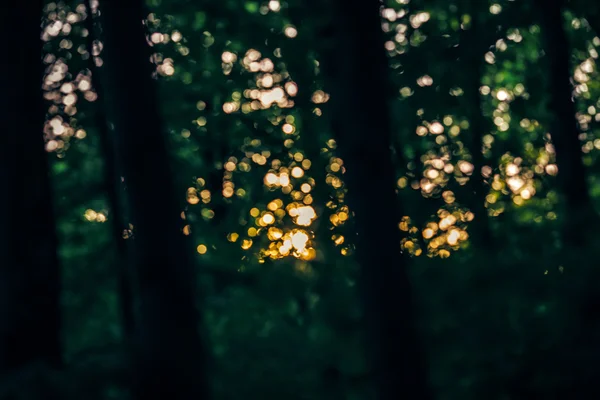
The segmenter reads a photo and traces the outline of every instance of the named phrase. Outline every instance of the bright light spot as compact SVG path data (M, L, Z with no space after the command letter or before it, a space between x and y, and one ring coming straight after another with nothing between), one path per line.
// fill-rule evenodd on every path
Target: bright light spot
M269 74L265 74L260 81L260 83L263 87L268 88L269 88L273 86L274 80L273 75Z
M278 12L280 10L281 6L279 1L277 0L270 0L268 4L269 9L274 12Z
M496 95L497 99L501 101L505 101L509 98L509 94L506 90L502 89L498 91Z
M552 176L553 176L557 175L558 171L558 168L556 164L550 164L545 167L546 173Z
M293 125L287 123L282 126L282 131L286 134L290 134L294 133L295 129Z
M446 230L451 226L455 224L457 220L455 216L451 214L442 219L439 224L439 228L442 230Z
M322 90L318 90L313 93L312 98L312 102L316 104L320 104L324 103L328 101L330 96Z
M453 229L448 235L447 237L447 241L449 245L453 246L457 244L459 240L460 236L460 234L458 230L457 229Z
M174 74L175 70L172 64L168 63L164 63L162 67L162 71L165 75L170 76Z
M296 95L298 91L298 87L296 83L292 82L287 82L285 85L285 89L290 96L296 96Z
M497 15L498 14L502 11L502 6L499 4L492 4L489 9L491 14Z
M162 33L156 32L154 32L151 36L151 41L155 44L161 43L162 42L164 37Z
M269 229L267 234L270 240L277 240L281 239L283 235L283 231L281 229L274 227L269 228Z
M274 216L270 213L267 213L263 215L262 220L265 225L267 225L271 224L275 222L275 220Z
M304 174L304 170L301 168L296 166L292 169L291 174L294 178L301 178Z
M506 174L510 177L511 177L518 174L520 170L518 166L515 164L511 163L507 165L506 170Z
M228 51L224 51L222 54L221 58L224 63L232 63L236 61L237 57L234 53Z
M84 79L80 81L78 85L78 89L83 92L87 91L91 88L91 84L90 83L87 79Z
M264 180L267 185L275 185L277 184L279 180L277 176L274 173L270 172L266 174Z
M282 173L279 177L279 184L282 186L288 186L290 183L290 179L288 174L286 173Z
M92 209L88 209L84 214L85 219L91 222L96 220L98 214L93 210Z
M308 235L304 232L303 231L299 231L291 235L291 245L297 250L301 251L305 249L309 239Z
M310 206L304 206L302 207L295 208L296 212L295 224L302 226L309 226L316 217L315 210Z
M287 37L291 38L295 38L297 36L298 32L296 28L292 26L287 26L284 31L284 33Z
M431 86L433 83L433 79L432 77L428 75L425 75L417 79L417 84L422 87Z
M429 131L433 134L440 134L444 132L444 128L442 124L436 121L429 126Z
M524 180L519 177L511 177L506 181L508 185L513 192L516 192L524 186L525 182Z
M468 175L472 173L474 168L473 164L469 162L462 160L458 163L459 170L464 174Z

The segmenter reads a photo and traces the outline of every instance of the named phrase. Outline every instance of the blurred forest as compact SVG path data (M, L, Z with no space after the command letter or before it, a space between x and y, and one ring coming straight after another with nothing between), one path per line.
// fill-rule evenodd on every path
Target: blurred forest
M600 4L578 0L131 0L6 1L1 5L4 60L0 65L2 136L0 159L0 400L123 399L447 400L600 399L600 270L597 265L600 194Z

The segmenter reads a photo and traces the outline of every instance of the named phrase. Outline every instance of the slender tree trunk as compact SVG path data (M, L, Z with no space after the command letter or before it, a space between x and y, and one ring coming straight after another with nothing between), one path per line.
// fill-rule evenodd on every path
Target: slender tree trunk
M101 68L97 67L94 52L94 42L99 36L94 23L94 18L92 14L92 7L88 5L88 15L86 19L86 27L88 31L88 50L90 54L89 60L93 86L98 96L98 103L95 110L95 119L99 132L104 164L104 179L110 210L111 226L117 250L117 263L116 267L122 328L125 338L131 338L134 326L133 307L133 298L128 260L128 251L127 238L123 235L128 226L127 221L122 211L123 205L123 192L122 175L115 159L116 147L113 134L109 128L106 112L107 104L103 90L103 78Z
M332 99L334 109L334 131L339 132L338 143L348 169L345 178L348 188L348 203L354 212L358 235L355 239L357 259L361 267L361 278L372 367L377 387L377 400L414 399L430 399L424 363L416 333L411 286L407 272L407 260L400 255L400 241L398 200L395 191L395 174L391 156L391 127L388 106L388 71L379 16L379 1L340 0L336 5L338 13L335 21L337 37L337 58L330 59L329 74L333 82Z
M47 155L44 149L43 129L46 111L44 107L42 88L43 65L41 58L42 42L40 38L43 1L24 2L11 0L0 7L4 20L0 28L1 35L5 40L5 53L7 57L0 65L1 93L0 104L3 126L0 160L0 180L2 187L0 198L0 372L5 372L33 363L42 362L54 368L61 365L60 314L59 300L60 282L54 214Z
M477 246L484 249L489 249L494 244L489 224L489 218L485 203L489 189L482 175L482 168L485 163L483 155L483 134L487 127L486 121L482 114L480 89L482 82L484 54L486 50L485 29L482 25L478 11L480 2L476 0L466 0L465 10L471 17L471 24L470 28L461 32L460 52L460 65L464 82L462 86L464 91L461 102L469 122L468 141L472 156L473 170L468 186L470 192L465 200L467 205L476 216L472 224L471 241Z
M555 149L560 181L565 202L565 214L563 218L563 238L566 243L573 244L578 244L585 238L584 229L595 215L589 194L586 179L586 172L582 159L581 142L579 138L580 131L576 117L576 111L573 93L573 87L570 81L572 76L571 61L571 53L562 12L564 5L564 0L552 0L546 1L538 0L542 23L542 31L545 43L544 49L546 53L549 72L550 110L553 117L549 126L552 139Z
M190 249L182 230L179 206L173 195L174 190L155 90L155 83L151 77L150 53L142 21L145 17L142 1L123 4L116 0L106 0L100 3L104 34L104 55L107 84L105 92L112 109L110 113L118 136L118 151L123 167L134 228L131 249L136 277L137 306L135 341L135 370L137 377L133 392L137 399L162 398L175 400L206 399L208 395L205 364L206 353L199 336L199 316L195 304L195 279Z

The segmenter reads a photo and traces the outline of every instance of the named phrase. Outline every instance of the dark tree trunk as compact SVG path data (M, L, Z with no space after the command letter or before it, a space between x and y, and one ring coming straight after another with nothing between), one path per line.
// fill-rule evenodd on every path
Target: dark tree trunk
M338 135L339 147L347 166L347 172L344 176L348 189L348 204L354 212L358 236L353 239L356 243L356 256L361 268L361 283L363 292L371 366L377 387L377 399L386 400L430 398L424 364L415 327L411 286L407 272L407 260L400 254L400 241L398 200L395 190L395 171L391 157L391 126L388 108L388 94L391 89L386 78L388 71L377 1L351 0L339 0L336 5L337 17L334 22L337 36L336 58L329 58L329 75L332 81L332 100L335 114L333 118L334 130Z
M0 151L0 180L2 187L0 198L0 373L38 362L57 368L61 363L59 294L60 290L60 274L57 256L57 242L47 154L44 149L43 128L46 111L44 107L42 88L43 65L41 60L42 42L40 38L43 1L24 2L11 0L0 7L4 20L0 28L1 35L5 40L5 59L0 65L1 89L0 108L3 124L3 132Z
M110 212L111 226L117 250L117 264L115 268L117 276L122 328L125 338L131 338L134 326L133 307L133 299L130 272L128 262L128 248L127 237L124 233L129 229L127 221L122 211L124 207L124 194L121 169L117 164L115 155L116 149L114 134L109 127L106 111L108 105L103 90L103 75L100 67L97 67L94 52L94 42L99 43L99 34L96 29L91 7L88 7L88 15L86 19L86 27L88 31L88 49L90 53L89 62L93 86L98 96L98 101L95 111L95 121L99 132L104 164L104 181Z
M195 304L195 277L190 249L182 230L181 209L173 194L174 189L155 89L155 83L151 76L150 53L142 21L145 17L142 1L123 4L116 0L106 0L101 3L101 14L104 37L104 65L107 83L105 90L111 116L118 138L118 153L122 164L134 228L131 250L135 274L137 302L135 342L135 372L137 377L134 386L134 394L137 399L161 398L177 400L206 399L208 395L205 365L206 354L199 336L199 316Z
M556 158L559 171L558 175L565 201L566 210L563 219L563 238L566 243L573 244L580 244L585 237L585 227L590 225L588 220L595 215L588 191L586 180L586 172L582 159L582 146L579 137L580 131L576 117L576 111L571 80L572 75L571 60L571 53L562 12L564 5L564 0L555 0L547 1L537 0L541 16L542 28L549 71L550 111L553 117L549 124L551 136L556 152Z
M479 15L480 4L479 0L466 0L465 10L471 17L471 26L461 32L460 43L460 68L463 82L462 86L464 93L461 99L461 105L469 121L468 138L465 144L469 147L472 155L473 170L470 180L467 185L468 192L465 202L475 215L475 218L471 225L471 240L473 244L482 249L488 249L492 247L493 241L489 223L489 217L485 205L486 197L489 192L488 185L482 175L482 168L485 163L482 150L483 146L483 132L488 128L484 116L482 115L480 90L484 66L484 55L487 49L486 32ZM484 5L482 12L487 12Z

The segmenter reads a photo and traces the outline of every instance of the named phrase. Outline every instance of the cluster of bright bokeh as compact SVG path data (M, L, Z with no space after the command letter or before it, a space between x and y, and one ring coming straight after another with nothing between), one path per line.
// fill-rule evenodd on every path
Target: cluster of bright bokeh
M317 183L315 179L309 175L314 164L300 152L294 152L285 166L280 159L273 159L263 177L262 182L266 190L277 196L263 207L254 206L248 211L249 220L243 232L231 232L226 236L230 242L239 244L242 249L249 250L258 242L262 245L257 252L260 261L266 258L277 259L292 257L307 261L313 260L317 254L315 235L313 224L318 216L314 204L313 189ZM262 166L266 164L270 154L248 152L247 157L241 160L232 157L225 163L222 196L229 199L233 194L233 172L243 173L250 171L252 163ZM201 215L209 220L214 215L210 209L212 196L209 190L204 188L205 180L198 177L196 186L187 189L187 202L191 205L203 204ZM343 160L331 155L327 169L327 175L322 184L326 184L334 190L341 190L343 183L339 175L342 171ZM349 218L348 206L342 205L330 212L328 223L335 227L343 225ZM286 125L293 126L293 119L285 118L282 130L285 136L294 134L286 132ZM331 237L335 245L343 245L344 235L338 234ZM335 142L331 139L327 145L335 148ZM238 197L244 197L245 193L237 191ZM206 247L201 247L202 254L206 253ZM340 251L344 254L348 251L342 247ZM266 238L267 242L261 242L261 238Z
M418 145L401 168L396 184L402 196L410 192L439 202L438 211L418 227L409 210L398 226L405 234L402 245L410 254L446 257L469 242L469 225L475 218L483 218L464 206L460 191L482 176L485 190L481 200L491 218L522 207L537 198L535 222L557 217L548 205L555 204L555 194L546 182L558 174L554 147L548 130L534 110L516 106L531 99L526 66L539 60L540 28L536 25L521 29L511 28L481 55L486 67L479 90L486 125L481 149L474 149L468 143L472 123L460 108L439 109L414 99L428 98L419 95L440 85L440 76L425 65L415 66L420 71L411 71L405 59L415 56L429 39L424 29L434 24L440 36L457 35L470 24L470 15L454 15L452 9L424 10L413 7L410 0L397 0L395 5L381 9L382 28L387 37L385 45L394 70L402 71L397 100L409 105L416 118L406 126L397 126L398 130L407 130ZM351 245L339 229L353 216L344 201L344 161L335 154L336 143L332 139L322 145L325 170L318 170L314 154L308 155L302 147L302 125L296 104L299 91L304 90L289 74L280 48L268 54L255 48L234 49L225 46L218 48L215 60L225 78L239 73L248 75L248 86L224 93L218 106L224 118L258 115L280 140L287 154L275 154L263 137L246 138L241 154L232 155L217 166L223 175L221 192L209 189L204 177L199 177L185 192L190 211L197 210L203 220L211 220L215 214L213 206L217 198L225 200L231 207L239 207L235 199L246 200L249 190L243 183L251 178L264 187L265 199L247 206L247 216L227 233L227 240L256 255L258 259L294 257L301 260L312 260L318 257L323 242L330 240L346 255ZM47 150L63 157L73 137L82 141L88 134L77 122L78 103L83 99L93 103L96 97L89 70L70 71L71 60L76 56L102 65L102 42L95 41L90 54L86 30L83 23L90 15L83 4L72 10L63 3L50 2L46 7L46 19L42 38L53 46L43 58L47 68L43 84L49 107L45 133ZM593 150L600 149L600 140L590 133L591 126L600 121L600 101L590 94L598 74L596 65L600 37L588 41L586 50L577 52L573 76L573 94L578 101L583 155L587 164L594 160ZM153 57L157 76L189 83L195 78L183 69L179 58L190 55L189 39L178 29L163 29L159 16L150 13L148 20L151 31L147 40L155 50ZM288 40L297 40L302 33L285 18L285 3L271 0L247 12L266 16L281 15L281 32ZM181 130L182 138L190 138L195 128L214 129L205 115L206 102L200 99L196 105L199 115L188 128ZM312 114L318 118L324 114L319 105L329 102L329 94L319 88L311 88ZM83 217L90 222L103 223L109 214L103 210L86 209ZM210 32L199 31L204 48L222 46ZM460 84L446 88L447 93L436 94L460 99L465 94ZM585 29L586 21L569 16L572 30ZM210 254L213 243L199 243L197 249L199 254ZM482 150L484 165L475 167L472 152ZM503 5L494 2L489 9L490 15L503 14ZM317 195L322 186L329 196ZM186 225L183 233L190 234L192 225Z
M87 134L85 130L76 126L77 102L82 98L88 101L95 101L97 97L96 93L92 90L91 79L88 72L84 71L75 74L69 71L69 61L72 57L72 52L75 52L84 59L90 56L85 41L81 39L81 23L87 17L85 5L79 5L75 10L71 11L62 4L51 2L46 5L45 9L46 17L42 35L43 41L56 44L49 52L44 55L43 62L47 66L43 82L44 98L49 102L48 113L49 117L44 128L47 152L56 152L58 157L63 157L68 148L71 138L84 139ZM82 42L78 46L76 42Z
M307 261L316 258L316 231L313 224L318 217L313 190L316 185L328 186L338 193L337 197L343 197L342 186L343 161L334 155L335 141L330 140L322 146L328 159L326 171L321 171L325 176L321 177L312 161L301 146L296 146L300 136L297 127L298 114L291 113L287 114L275 113L267 125L277 127L284 148L289 149L289 153L283 157L266 149L261 138L247 138L243 147L244 157L232 156L222 165L214 166L222 169L223 185L221 193L211 192L203 178L197 178L195 184L187 189L186 198L189 206L200 206L200 215L206 220L212 219L215 214L212 209L215 196L221 196L225 199L245 199L247 192L243 187L236 187L238 181L245 181L240 176L263 167L262 183L268 194L280 194L263 205L250 205L247 217L240 219L240 227L227 233L227 241L237 243L244 250L252 251L260 260L292 257ZM223 50L220 57L222 72L226 77L234 72L247 73L251 78L252 85L245 89L233 91L222 104L223 117L235 119L240 114L249 114L272 108L280 110L293 109L295 105L293 98L298 94L298 86L285 69L281 70L276 64L281 65L281 54L279 49L275 49L273 58L265 56L258 50L251 48L239 54L230 50ZM349 217L348 206L340 206L338 211L333 201L329 201L325 208L334 210L326 215L330 220L323 223L341 227ZM178 47L187 40L175 29L171 32L155 32L150 35L151 42L157 45L172 42ZM313 113L318 117L323 113L316 106L329 101L329 94L320 89L312 92L311 101L315 106ZM164 60L158 52L154 57L158 75L174 75L175 69L164 74ZM332 234L331 239L336 246L345 243L342 234ZM284 34L293 39L297 33L294 27L286 25ZM195 122L198 126L209 129L206 118L200 115ZM200 254L206 254L211 247L203 243L196 248ZM268 5L271 12L277 12L279 8L273 1ZM184 129L181 136L188 138L191 134L190 129ZM205 103L200 101L197 107L199 111L204 111ZM152 16L155 29L159 29L156 16ZM348 250L343 247L339 250L345 254ZM206 38L211 35L205 32ZM174 65L171 59L169 65Z
M429 91L439 83L440 76L427 72L427 66L422 65L414 83L403 80L399 93L405 104L409 103L420 121L413 132L426 143L420 157L414 158L408 163L406 173L396 182L399 188L420 191L422 196L444 200L437 214L441 221L433 220L420 227L413 226L408 215L399 225L409 236L402 241L404 249L415 255L425 254L445 257L468 241L468 224L475 218L483 218L460 206L463 200L460 196L461 188L468 187L473 179L483 178L485 191L483 200L490 218L510 210L515 211L537 198L532 208L534 217L528 219L527 223L538 223L545 219L555 220L556 193L547 184L559 173L549 128L540 123L543 116L533 108L522 107L531 97L528 81L527 65L537 63L540 57L539 45L541 41L539 25L532 25L527 29L508 28L505 35L489 45L489 51L481 56L487 66L480 85L481 105L486 123L482 146L485 164L475 170L470 152L478 150L469 145L471 122L460 115L463 110L457 108L453 113L440 109L433 109L424 101L413 100L420 91ZM390 39L385 45L393 65L400 66L404 76L414 73L406 68L402 58L416 57L419 49L429 38L419 30L425 24L435 24L439 35L452 35L470 25L470 15L456 15L457 19L452 20L452 10L441 7L434 13L397 7L382 10L382 27ZM586 51L577 53L578 62L575 66L573 77L574 87L573 94L581 107L577 117L583 132L590 130L590 124L600 120L597 111L599 104L598 98L592 98L588 86L597 74L596 63L600 38L596 37L588 41ZM582 132L580 137L584 155L600 145L600 141L591 135ZM460 85L448 88L448 96L459 98L465 95ZM573 30L584 29L586 22L569 16ZM489 15L499 15L504 11L502 4L490 4ZM461 226L446 227L442 221L455 221ZM520 107L513 108L513 103L518 103ZM538 84L535 90L544 90ZM584 158L590 164L593 158Z

